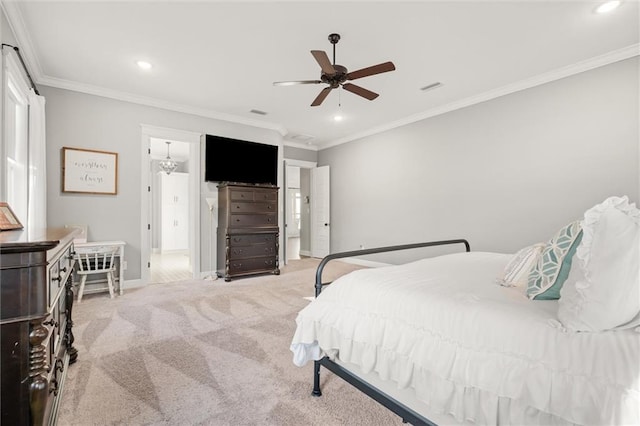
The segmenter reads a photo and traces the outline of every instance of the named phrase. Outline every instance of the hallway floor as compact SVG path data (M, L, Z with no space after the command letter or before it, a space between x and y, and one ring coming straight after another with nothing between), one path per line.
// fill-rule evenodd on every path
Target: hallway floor
M153 253L151 256L151 283L162 283L179 281L192 279L192 275L188 252L175 252L173 253Z

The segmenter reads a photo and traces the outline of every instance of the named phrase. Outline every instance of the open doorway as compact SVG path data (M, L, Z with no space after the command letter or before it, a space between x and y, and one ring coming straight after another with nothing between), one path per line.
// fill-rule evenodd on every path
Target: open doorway
M200 278L200 134L192 132L146 125L142 124L142 155L141 220L142 229L141 254L141 285ZM159 163L169 157L178 163L176 169L167 174L165 170L161 169Z
M192 278L192 265L189 247L189 230L190 226L189 203L189 175L191 171L189 159L190 143L173 140L168 140L150 137L151 173L152 186L151 197L151 247L150 282L155 283L173 282ZM176 169L161 169L162 162L170 159L176 163Z
M285 265L289 261L311 256L311 242L312 238L311 225L311 170L316 167L316 163L297 160L286 159L284 164L285 168L284 180L285 184L284 197L284 227L285 231L284 240L284 253Z
M308 195L309 188L308 173L308 169L302 169L296 166L287 166L286 199L287 204L285 209L286 215L286 234L287 260L296 260L309 255L309 242L308 235L310 210L308 203L309 198ZM305 199L307 204L302 204ZM305 198L302 197L304 192Z

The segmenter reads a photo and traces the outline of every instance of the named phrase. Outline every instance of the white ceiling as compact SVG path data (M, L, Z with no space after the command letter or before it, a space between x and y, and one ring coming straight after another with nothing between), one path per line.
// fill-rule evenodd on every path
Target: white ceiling
M616 11L602 16L593 12L599 1L413 1L409 2L213 1L59 1L4 2L3 4L36 83L108 96L278 130L287 140L300 141L299 135L314 137L309 141L320 148L497 96L607 63L639 54L639 2L627 0ZM396 71L360 79L356 83L381 95L371 102L348 92L334 90L319 108L309 106L324 85L275 87L273 81L319 79L320 68L308 51L315 49L332 53L327 37L333 31L343 36L337 46L337 62L351 71L390 60L396 64ZM151 71L141 71L135 64L140 58L153 64ZM418 89L436 81L444 86L425 92ZM340 109L345 119L337 124L331 117ZM252 109L268 112L266 116L251 114Z

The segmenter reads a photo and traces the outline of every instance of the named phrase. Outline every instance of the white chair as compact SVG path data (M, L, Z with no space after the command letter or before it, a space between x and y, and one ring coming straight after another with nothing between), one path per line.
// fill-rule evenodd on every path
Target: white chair
M81 277L81 281L78 292L77 303L81 302L87 278L91 274L106 274L110 296L112 298L114 297L115 265L114 258L117 248L100 248L95 250L76 253L75 258L78 265L76 272Z

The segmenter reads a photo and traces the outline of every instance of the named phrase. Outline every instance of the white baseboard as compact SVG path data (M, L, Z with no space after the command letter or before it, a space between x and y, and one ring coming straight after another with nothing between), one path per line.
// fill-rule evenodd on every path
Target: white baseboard
M123 283L123 291L130 289L142 287L146 286L144 285L141 279L135 279L133 280L125 280Z
M356 264L357 265L376 268L377 267L389 266L392 264L386 263L373 261L353 257L347 258L338 259L346 263Z
M311 257L311 252L306 250L300 250L299 253L302 257L303 256Z
M218 278L216 271L201 271L200 274L200 279L206 280L209 279L214 280Z

